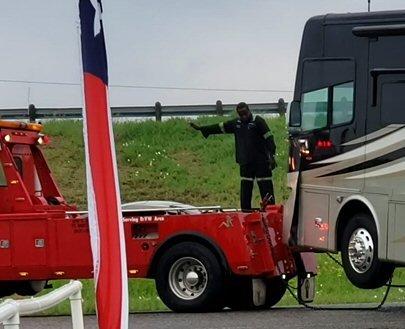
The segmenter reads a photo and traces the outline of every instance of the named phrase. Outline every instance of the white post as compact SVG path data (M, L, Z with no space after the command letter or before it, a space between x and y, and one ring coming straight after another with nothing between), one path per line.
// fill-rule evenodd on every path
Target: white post
M14 316L3 322L4 329L19 329L20 327L20 318L19 313L16 313Z
M81 290L79 290L79 291L69 297L71 306L71 310L72 322L73 329L84 329L83 313L82 306L82 299Z

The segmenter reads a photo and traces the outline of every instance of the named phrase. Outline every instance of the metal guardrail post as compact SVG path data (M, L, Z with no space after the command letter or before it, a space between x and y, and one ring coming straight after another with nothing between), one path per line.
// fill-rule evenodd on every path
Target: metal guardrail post
M70 296L71 311L72 323L73 329L84 329L83 313L82 306L82 299L81 290Z
M280 98L278 101L277 105L278 107L278 111L280 116L285 116L287 107L285 102L283 98Z
M223 104L221 100L217 100L216 105L216 114L220 116L223 116L224 115Z
M34 104L30 104L28 107L28 112L29 122L34 123L36 122L37 116L37 112L36 108Z
M160 122L161 120L162 122L162 106L160 102L156 102L155 105L155 115L156 121Z
M19 313L16 313L16 314L7 320L3 322L3 325L4 329L19 329L20 327L20 318Z

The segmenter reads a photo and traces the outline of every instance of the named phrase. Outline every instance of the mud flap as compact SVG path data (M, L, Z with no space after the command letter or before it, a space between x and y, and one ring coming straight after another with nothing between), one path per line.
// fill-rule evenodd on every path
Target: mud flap
M252 294L253 302L254 306L261 306L265 304L266 300L266 285L263 279L252 279Z
M315 278L316 277L309 274L305 277L298 277L298 297L301 302L308 303L313 302L313 301L315 297L315 289L316 287Z

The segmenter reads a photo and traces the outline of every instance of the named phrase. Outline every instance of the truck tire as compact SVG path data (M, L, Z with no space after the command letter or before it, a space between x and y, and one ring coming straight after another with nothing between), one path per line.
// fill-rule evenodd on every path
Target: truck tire
M0 284L0 298L1 298L12 295L15 293L15 282L13 281L1 281Z
M175 245L165 252L158 262L157 273L155 278L157 291L164 304L174 311L179 312L199 312L216 311L223 308L224 272L216 256L207 248L201 244L190 242L183 242Z
M392 275L395 267L391 264L378 260L378 237L376 228L372 218L369 214L361 213L353 216L344 229L341 242L342 263L347 277L352 284L359 288L368 289L373 289L381 287L386 283Z
M248 277L239 277L233 279L231 283L228 287L227 300L227 305L233 310L263 310L268 309L277 304L283 297L286 291L287 285L281 278L277 277L270 279L265 279L266 287L266 295L265 304L258 306L254 305L253 298L252 279Z
M45 288L47 281L22 281L18 282L15 282L15 291L18 295L23 296L33 296L37 294L43 290Z
M266 299L265 308L269 308L275 305L281 300L285 293L287 289L287 283L279 277L278 277L271 279L267 280L266 286L267 284Z

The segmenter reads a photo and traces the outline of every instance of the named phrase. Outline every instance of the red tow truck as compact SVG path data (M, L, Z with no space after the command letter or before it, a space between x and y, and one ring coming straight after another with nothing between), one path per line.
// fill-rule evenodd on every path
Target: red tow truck
M265 206L261 209L249 213L212 207L171 206L165 207L127 207L123 210L128 270L129 278L155 278L158 293L164 303L174 311L190 312L218 310L226 306L235 309L261 309L270 307L277 303L285 293L288 280L298 276L300 299L310 302L313 297L315 266L313 254L290 248L283 241L283 206ZM41 146L48 143L48 137L43 135L41 124L0 121L0 295L4 296L9 294L34 295L44 288L48 280L93 278L92 258L87 213L76 209L74 205L69 205L62 195L41 150Z

